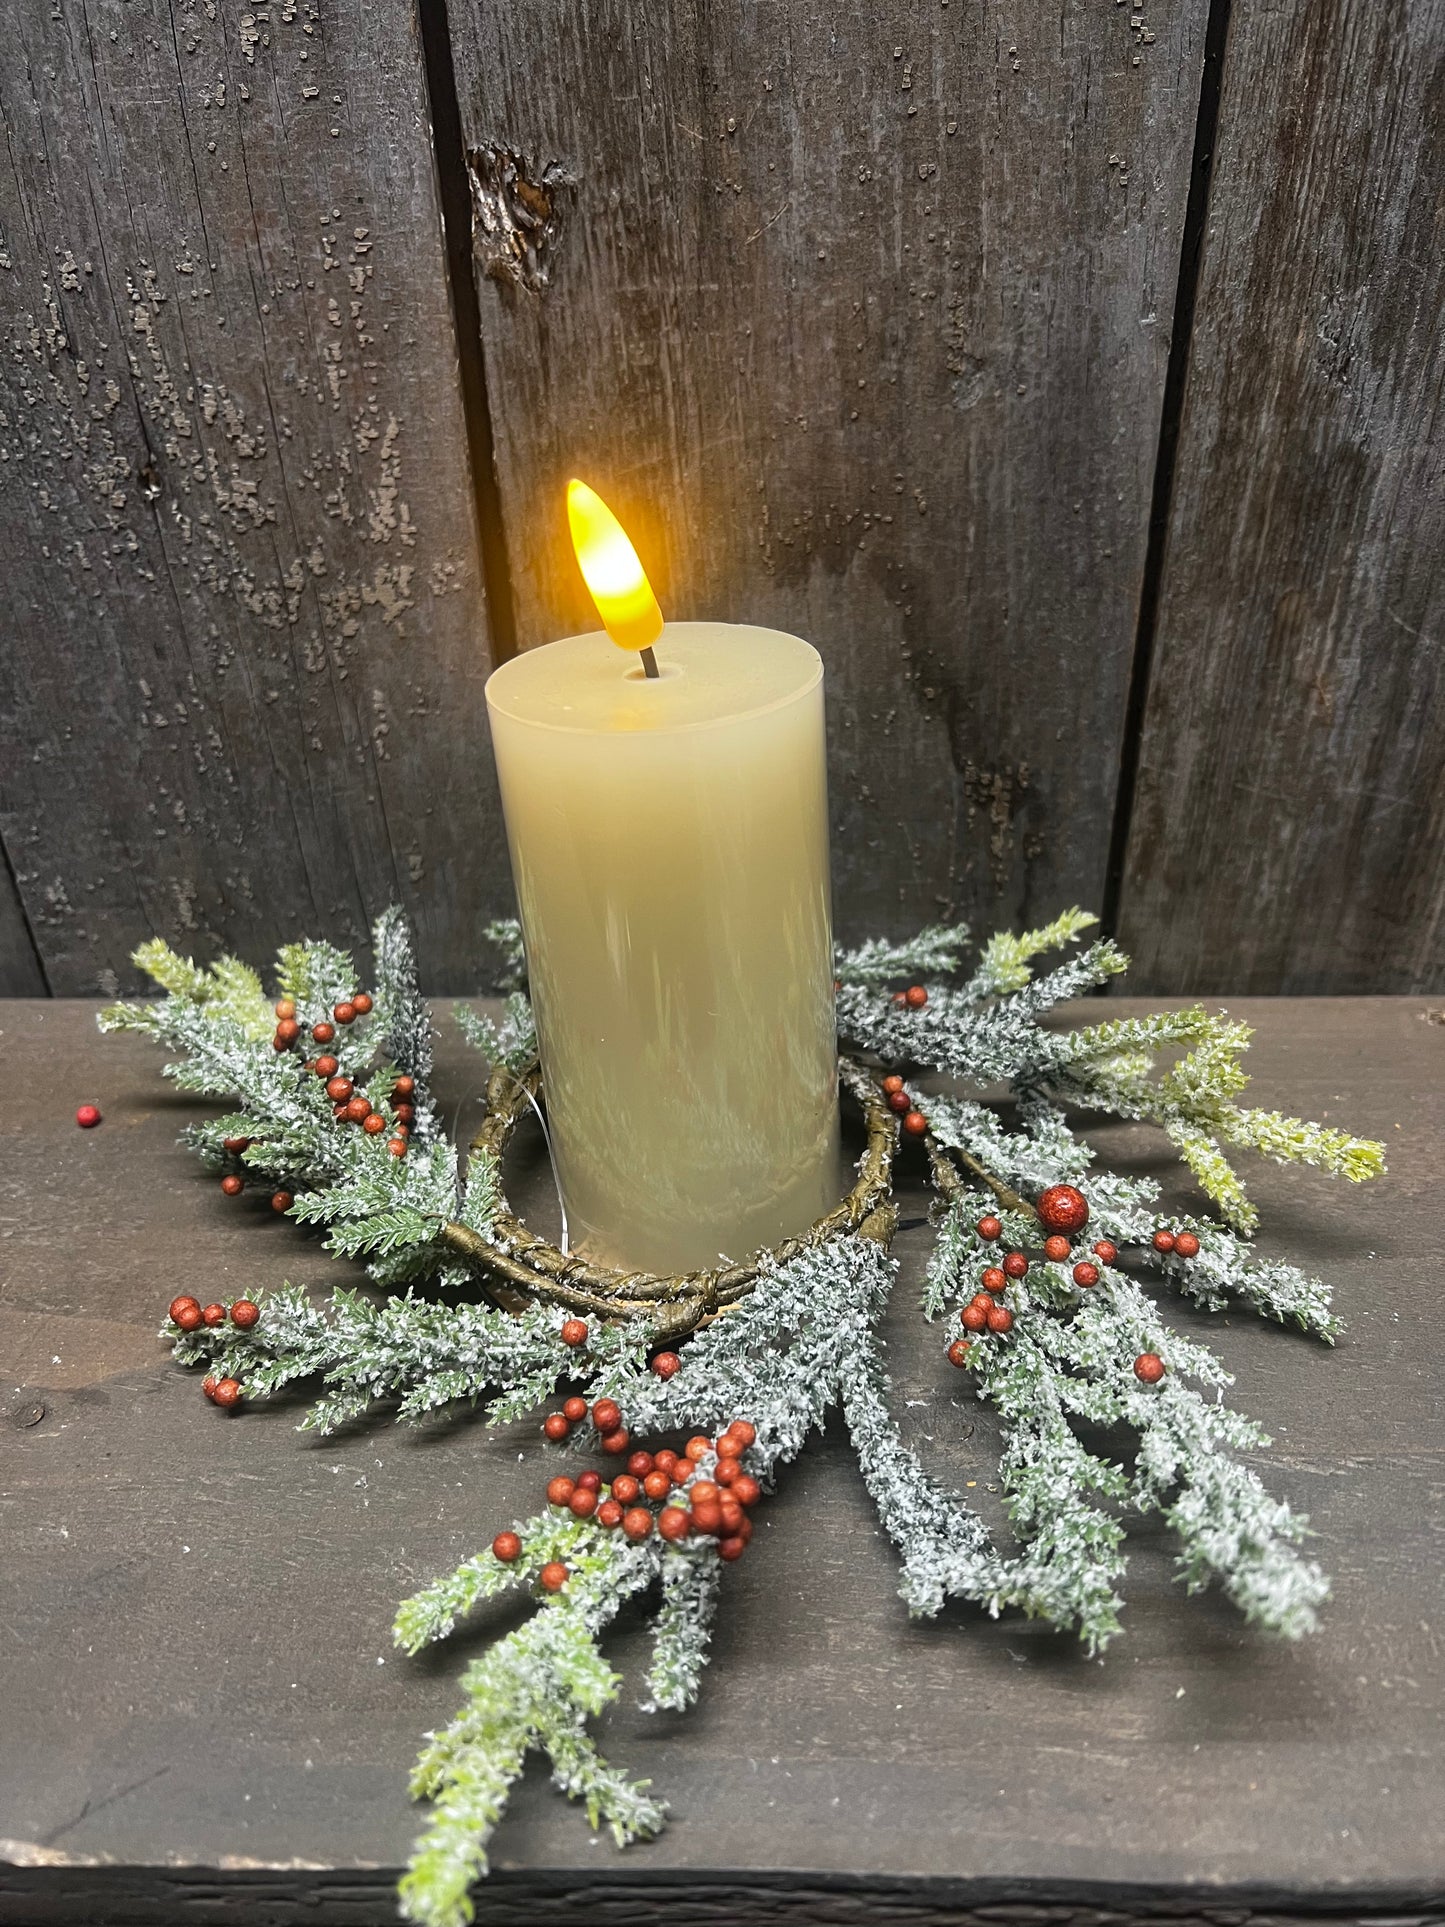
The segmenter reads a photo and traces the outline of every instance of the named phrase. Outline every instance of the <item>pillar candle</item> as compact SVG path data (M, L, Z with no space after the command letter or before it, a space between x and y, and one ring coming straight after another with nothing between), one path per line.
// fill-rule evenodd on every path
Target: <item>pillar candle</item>
M836 1056L830 915L822 659L803 639L754 626L668 622L655 645L660 674L651 679L600 630L521 653L491 674L486 693L537 1027L548 1122L572 1247L597 1262L669 1274L741 1259L809 1226L838 1198Z

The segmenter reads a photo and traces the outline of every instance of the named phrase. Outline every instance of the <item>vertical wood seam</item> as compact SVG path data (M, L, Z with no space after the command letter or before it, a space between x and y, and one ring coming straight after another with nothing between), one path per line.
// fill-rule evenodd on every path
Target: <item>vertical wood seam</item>
M1208 221L1232 0L1210 0L1206 24L1194 145L1181 243L1169 352L1163 391L1144 565L1142 570L1135 640L1121 740L1119 768L1101 913L1101 933L1114 938L1118 929L1152 667L1205 234Z
M54 992L46 968L44 958L19 885L18 876L3 836L0 836L0 857L3 861L3 873L15 902L19 920L34 959L36 969L47 996L53 996Z
M444 235L444 243L460 377L461 400L472 475L476 523L493 664L500 664L517 653L515 604L496 461L494 427L488 391L479 302L473 271L471 192L467 172L446 0L416 0Z

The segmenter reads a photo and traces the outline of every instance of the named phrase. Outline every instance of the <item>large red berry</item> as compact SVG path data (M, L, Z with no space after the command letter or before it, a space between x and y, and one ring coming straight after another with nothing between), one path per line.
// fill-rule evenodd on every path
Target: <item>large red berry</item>
M1200 1249L1200 1242L1197 1236L1186 1231L1176 1234L1174 1245L1175 1254L1186 1259L1191 1259L1197 1256Z
M370 1111L362 1121L363 1130L369 1135L378 1135L386 1129L387 1125L385 1117L380 1112Z
M576 1481L577 1487L597 1491L601 1488L602 1481L600 1472L593 1469L588 1469L579 1474Z
M597 1430L602 1433L611 1433L620 1426L622 1416L619 1406L611 1399L605 1398L597 1401L592 1408L592 1421Z
M759 1501L762 1489L758 1481L750 1475L744 1473L732 1482L730 1489L732 1496L745 1508L750 1507Z
M711 1499L694 1499L692 1505L692 1521L697 1531L705 1533L717 1533L722 1527L722 1517L720 1503L715 1497Z
M405 1137L397 1136L389 1139L387 1145L388 1153L395 1158L400 1159L405 1157L407 1153L407 1141Z
M979 1237L986 1242L994 1242L1000 1237L1002 1230L1001 1220L996 1215L988 1214L983 1217L977 1222L976 1229Z
M712 1448L711 1441L702 1435L694 1435L687 1442L684 1448L684 1456L694 1462L699 1462L711 1452Z
M372 1108L370 1102L365 1096L359 1094L352 1097L345 1106L345 1114L348 1120L355 1123L361 1123L371 1114Z
M521 1555L522 1543L516 1532L504 1531L497 1534L492 1543L492 1552L497 1559L504 1563L512 1563Z
M741 1557L746 1547L746 1540L741 1536L734 1535L719 1540L717 1549L720 1557L731 1562Z
M669 1473L653 1470L643 1480L643 1491L647 1498L654 1501L659 1501L669 1496L672 1483Z
M654 1460L652 1454L640 1449L631 1454L627 1461L627 1471L629 1475L639 1480L645 1479L654 1468Z
M1160 1381L1165 1374L1166 1367L1163 1361L1158 1355L1151 1352L1145 1352L1136 1357L1133 1367L1135 1375L1142 1383L1151 1385Z
M102 1115L98 1106L87 1103L78 1107L74 1117L79 1128L89 1129L99 1125L102 1120Z
M716 1444L716 1455L720 1461L740 1458L746 1448L742 1439L729 1430L718 1437Z
M172 1314L172 1320L182 1331L193 1331L199 1328L204 1320L201 1307L193 1300L181 1307L179 1311Z
M669 1449L664 1449L655 1455L653 1461L654 1468L660 1472L671 1475L679 1462L678 1455Z
M223 1141L225 1151L232 1155L239 1155L249 1148L252 1141L249 1137L242 1136L226 1137Z
M182 1314L187 1314L193 1309L199 1317L201 1308L197 1299L189 1295L181 1295L172 1300L168 1308L168 1315L172 1322L181 1323Z
M1083 1229L1088 1220L1089 1212L1088 1202L1076 1187L1065 1183L1046 1188L1040 1195L1036 1203L1036 1210L1047 1232L1073 1234Z

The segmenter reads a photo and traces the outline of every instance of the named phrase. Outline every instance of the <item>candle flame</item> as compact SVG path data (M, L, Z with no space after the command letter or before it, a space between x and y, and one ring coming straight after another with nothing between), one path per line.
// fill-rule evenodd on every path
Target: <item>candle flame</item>
M631 541L605 502L586 483L572 478L567 487L567 506L571 537L581 572L610 638L622 649L636 651L648 649L661 633L664 625L663 615Z

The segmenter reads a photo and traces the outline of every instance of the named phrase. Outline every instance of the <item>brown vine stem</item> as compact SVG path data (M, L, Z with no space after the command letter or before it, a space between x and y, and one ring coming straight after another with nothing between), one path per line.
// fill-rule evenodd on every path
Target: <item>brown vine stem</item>
M1035 1206L1011 1187L995 1177L969 1153L957 1147L950 1147L947 1155L930 1134L928 1141L928 1149L932 1170L941 1191L951 1200L961 1194L964 1187L950 1159L957 1158L967 1171L990 1190L1004 1208L1039 1220Z

